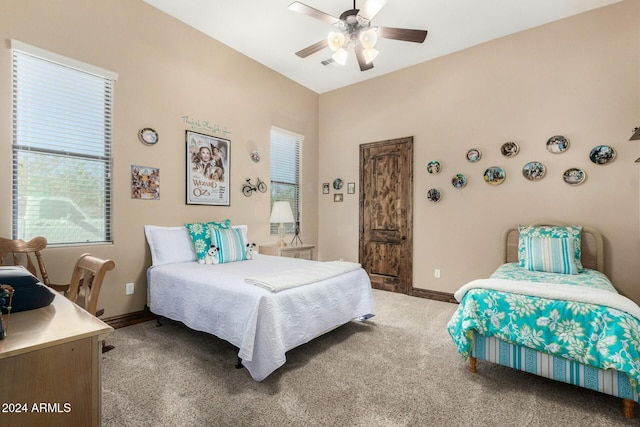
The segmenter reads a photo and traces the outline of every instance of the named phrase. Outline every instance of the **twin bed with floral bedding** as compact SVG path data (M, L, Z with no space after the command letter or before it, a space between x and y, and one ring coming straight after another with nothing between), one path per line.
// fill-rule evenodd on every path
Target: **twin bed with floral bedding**
M448 330L459 352L465 359L469 358L471 371L476 372L476 359L488 361L563 382L621 397L625 417L633 418L634 402L638 402L640 386L640 306L618 293L608 278L603 274L602 237L595 229L583 226L538 225L509 227L504 234L503 264L487 279L473 280L462 287L454 294L460 305L448 323Z
M238 348L238 358L254 380L262 381L286 362L286 352L354 319L366 319L375 315L375 305L368 275L357 263L341 262L322 262L257 254L247 256L247 225L230 226L229 221L213 222L195 223L174 227L145 225L145 234L151 251L152 265L147 269L148 304L152 313L183 323L192 329L209 333L229 342ZM211 263L203 262L211 245L215 245L217 250L216 259Z

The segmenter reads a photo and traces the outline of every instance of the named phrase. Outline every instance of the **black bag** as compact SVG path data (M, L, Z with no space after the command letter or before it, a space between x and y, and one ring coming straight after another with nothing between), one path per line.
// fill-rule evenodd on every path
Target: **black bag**
M11 308L11 313L29 310L43 307L49 305L55 297L55 292L42 283L26 269L20 266L2 266L0 269L0 284L10 285L14 290ZM7 315L7 310L3 308L2 313Z

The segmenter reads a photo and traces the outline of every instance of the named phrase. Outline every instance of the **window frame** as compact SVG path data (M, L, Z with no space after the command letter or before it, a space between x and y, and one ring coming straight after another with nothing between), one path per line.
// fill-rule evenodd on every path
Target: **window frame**
M37 221L20 220L27 210L25 201L33 206L36 220L41 220L40 209L59 208L68 211L67 219L51 220L50 229L56 229L61 237L56 237L56 232L48 240L50 245L113 244L112 231L113 227L112 202L113 197L112 180L113 161L112 152L114 89L117 73L70 58L15 40L11 40L12 63L12 235L14 239L29 240L46 228L28 227ZM27 169L46 162L52 156L59 160L58 167L65 167L58 175L58 182L70 168L90 165L99 169L87 173L91 177L98 176L90 192L95 197L102 198L99 211L92 217L86 213L91 211L90 207L70 197L64 197L49 190L36 194L22 189L23 185L33 185L34 172ZM93 116L82 124L87 124L86 132L98 130L89 136L75 137L77 149L73 150L73 132L76 122L56 121L54 125L69 129L60 133L60 144L52 137L53 133L44 122L47 113L35 110L49 104L42 103L45 95L37 90L39 76L46 78L50 69L52 78L63 78L55 84L55 100L65 100L62 96L66 92L77 97L85 105L90 102L102 114ZM92 114L69 101L63 111L71 118L81 121ZM90 96L84 97L82 92L87 84L91 85L88 92ZM68 239L69 231L79 230L74 238ZM45 171L45 181L52 182L54 178ZM42 131L41 136L32 136L38 131ZM40 84L47 87L49 79ZM19 171L26 165L27 171ZM28 94L36 94L31 99ZM42 70L36 67L42 65Z
M270 213L275 201L288 200L273 193L278 186L289 186L293 185L295 188L295 200L291 206L293 213L294 219L300 227L302 215L302 197L301 193L302 171L302 149L304 136L291 131L272 126L270 132L270 157L271 161L270 170ZM274 162L279 160L274 154L274 142L284 143L285 141L295 144L293 156L295 169L294 173L295 177L295 184L288 181L282 181L274 180ZM285 224L285 234L294 234L296 223ZM270 235L278 235L278 224L270 224Z

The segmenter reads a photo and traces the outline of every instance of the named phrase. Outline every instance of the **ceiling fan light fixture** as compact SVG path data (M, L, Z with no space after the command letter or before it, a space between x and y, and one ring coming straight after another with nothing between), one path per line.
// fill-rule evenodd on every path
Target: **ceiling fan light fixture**
M363 55L365 59L365 64L370 64L377 56L379 52L379 51L374 48L366 48L368 49L363 49Z
M345 37L343 33L339 32L330 32L327 39L330 49L335 52L344 45L345 41Z
M372 49L377 42L377 33L375 29L370 28L360 33L359 38L360 42L365 49Z
M333 60L340 65L345 65L348 56L348 52L343 48L339 47L336 51L332 56Z

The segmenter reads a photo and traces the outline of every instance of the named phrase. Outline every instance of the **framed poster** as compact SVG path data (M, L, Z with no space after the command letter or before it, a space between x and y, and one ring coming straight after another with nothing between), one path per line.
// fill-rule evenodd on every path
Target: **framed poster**
M230 206L229 191L230 165L230 140L215 137L187 130L186 135L186 204Z
M158 168L135 165L131 165L131 198L135 199L156 200L160 200L160 169Z

